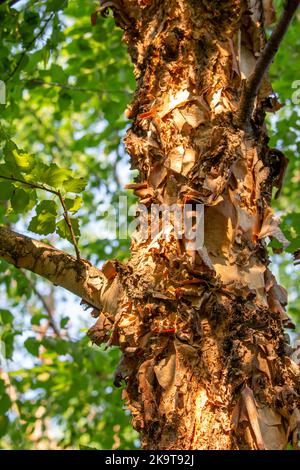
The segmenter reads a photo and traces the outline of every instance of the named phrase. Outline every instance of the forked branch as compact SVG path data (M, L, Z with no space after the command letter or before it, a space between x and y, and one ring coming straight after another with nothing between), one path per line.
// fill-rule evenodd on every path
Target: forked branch
M269 39L259 58L256 63L255 69L251 75L246 81L242 94L237 114L236 122L237 126L243 129L248 126L253 111L255 99L257 95L265 73L272 62L294 15L300 2L300 0L286 0L282 14Z

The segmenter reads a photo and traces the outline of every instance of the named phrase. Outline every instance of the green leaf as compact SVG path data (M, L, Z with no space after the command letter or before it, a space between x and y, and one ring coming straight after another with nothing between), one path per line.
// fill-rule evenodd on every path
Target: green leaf
M2 180L0 179L0 201L6 201L10 199L14 190L14 186L11 182Z
M56 233L62 238L66 239L71 243L73 243L69 228L64 218L57 223ZM76 238L79 238L80 234L79 222L78 219L73 218L69 218Z
M42 235L47 235L53 233L54 233L56 225L56 218L51 214L40 214L38 215L33 217L30 222L28 228L31 232Z
M58 103L60 111L66 111L70 106L72 102L72 96L68 93L64 91L63 90L60 94Z
M14 351L14 337L21 333L17 331L8 331L3 334L2 339L4 341L5 347L5 356L7 359L11 359Z
M35 158L34 156L24 152L14 149L12 153L13 158L12 159L15 164L21 171L26 173L31 171L35 165Z
M25 10L24 15L24 21L32 26L37 26L39 22L39 17L38 13L29 10Z
M34 325L40 325L41 320L48 318L48 316L46 315L40 314L36 314L32 316L31 320L31 324Z
M52 64L51 67L50 71L51 75L51 80L56 83L60 83L63 84L67 82L67 76L63 69L60 65L56 64Z
M11 205L14 211L18 213L22 212L26 209L30 202L30 197L28 191L22 189L16 188L11 198Z
M3 415L1 416L0 414L0 437L2 437L6 434L9 423L7 416Z
M68 0L50 0L47 2L47 6L46 10L51 12L65 9L68 5Z
M63 317L60 322L60 326L61 328L65 328L68 323L70 319L69 317Z
M3 153L5 157L5 161L8 162L14 161L14 151L18 151L18 149L15 143L11 140L7 140L4 147L3 152Z
M39 355L39 350L40 344L35 338L31 337L24 342L24 345L28 352L34 356L38 357Z
M50 214L56 216L57 214L57 205L55 201L53 200L42 200L38 205L36 209L37 214Z
M2 415L8 411L11 405L11 401L9 397L5 392L4 394L0 396L0 415Z
M288 214L282 218L281 224L281 228L283 232L287 239L290 243L286 250L287 252L292 253L300 248L300 213L294 212Z
M51 200L44 200L37 206L36 211L37 215L32 218L29 224L28 229L33 232L42 235L47 235L54 232L56 227L57 207L55 201Z
M4 325L8 324L12 324L14 318L10 311L9 311L5 309L0 309L0 324L4 324Z
M83 192L87 184L87 182L85 178L74 178L70 179L64 183L64 188L66 192L80 193Z
M63 355L68 353L70 349L69 343L67 341L60 339L48 337L45 337L42 342L43 345L46 349L55 351L58 354Z
M77 212L80 208L82 204L82 197L78 196L76 196L75 199L67 198L65 200L65 204L67 208L68 211L73 213Z
M70 177L70 171L66 169L62 168L55 164L51 164L49 168L45 173L43 177L43 182L50 186L54 188L60 189L63 188L63 183L69 179Z

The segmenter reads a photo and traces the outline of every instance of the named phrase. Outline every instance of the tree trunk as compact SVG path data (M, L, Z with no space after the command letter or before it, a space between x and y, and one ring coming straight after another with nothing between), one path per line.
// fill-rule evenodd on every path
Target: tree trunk
M135 69L137 90L132 104L126 113L133 122L125 140L133 168L140 170L137 182L130 186L148 208L149 221L153 204L204 205L204 247L197 251L190 248L187 239L180 240L171 232L167 240L160 225L156 240L144 239L138 226L132 240L132 257L126 266L111 263L104 269L111 283L111 299L120 291L119 304L103 313L89 334L97 343L108 339L102 328L113 331L108 343L119 345L124 353L116 377L116 384L125 379L124 397L132 413L134 427L141 433L142 445L147 449L283 449L291 438L296 444L299 427L299 368L290 358L282 324L288 320L284 308L287 302L285 290L278 284L268 268L269 261L264 238L268 236L282 237L270 208L272 188L279 185L286 159L280 152L269 148L264 121L266 109L277 109L270 97L272 90L266 77L263 81L256 103L250 131L245 132L233 124L245 80L252 73L258 56L265 44L264 23L274 13L259 1L228 0L223 2L186 0L157 1L153 0L126 0L111 2L116 23L125 30L125 38ZM105 2L101 11L107 13Z
M264 120L266 111L278 109L267 76L261 82L257 70L262 75L279 43L300 0L289 0L276 30L265 48L264 24L272 19L271 1L253 0L167 0L115 0L103 3L98 11L106 15L108 7L112 8L116 22L123 29L135 70L137 89L133 102L125 112L133 122L124 140L133 166L139 173L137 181L130 185L142 204L137 228L132 238L131 257L126 265L109 261L100 271L85 260L77 259L45 244L0 227L0 257L20 268L28 269L73 292L94 308L92 315L99 318L89 333L94 342L120 346L123 358L116 372L115 384L125 381L124 397L132 413L134 427L140 432L143 447L147 449L284 449L289 441L297 446L300 423L300 377L298 365L292 360L293 349L287 344L283 326L291 324L285 312L286 293L270 273L266 237L275 237L285 243L270 206L273 187L280 189L287 160L281 152L269 148ZM199 205L204 208L204 243L198 233ZM168 214L170 206L183 212L188 223L180 223L180 233L175 210Z

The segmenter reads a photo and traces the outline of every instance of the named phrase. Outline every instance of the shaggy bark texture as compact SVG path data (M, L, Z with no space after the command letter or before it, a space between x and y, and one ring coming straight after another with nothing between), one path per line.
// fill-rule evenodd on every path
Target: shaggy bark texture
M29 269L74 292L95 308L92 314L99 319L89 332L94 343L120 346L122 359L115 375L115 385L125 383L124 398L132 413L134 427L140 432L143 447L147 449L282 449L291 441L296 447L300 425L300 393L299 368L284 335L284 325L291 326L285 311L287 300L286 293L271 274L265 238L274 237L285 243L270 205L273 187L280 191L287 160L279 150L269 148L264 120L266 111L275 111L279 107L267 77L263 78L252 112L251 120L241 126L237 118L253 73L266 43L264 27L275 19L272 2L259 0L115 0L103 3L98 10L105 16L111 7L117 24L121 27L134 65L137 87L133 101L125 114L133 122L124 140L133 166L140 175L130 187L148 209L142 213L145 220L155 225L157 236L153 239L138 226L132 238L131 258L126 265L113 261L106 263L101 272L83 260L77 260L48 246L5 229L0 228L0 256L18 267ZM184 232L182 238L176 236L174 217L163 225L163 218L152 218L151 211L155 204L183 208L189 203L189 220L194 223L198 203L204 205L204 245L197 251Z
M106 286L106 278L100 270L92 266L88 261L84 260L79 261L72 256L40 241L32 239L11 230L4 226L0 226L0 257L6 261L13 264L17 267L31 271L45 278L54 284L62 287L83 299L85 303L96 308L102 308L104 299L100 302L101 297L103 297Z
M124 140L134 169L140 170L138 180L130 186L143 204L150 209L152 204L203 204L205 208L205 232L203 250L194 251L185 239L177 240L170 220L167 239L163 228L158 226L158 237L145 240L138 227L132 239L132 256L126 267L117 263L107 268L113 306L102 312L97 323L89 333L94 340L120 346L123 356L116 377L116 384L126 381L124 396L132 413L134 426L141 434L143 447L149 449L283 449L291 439L296 444L299 427L299 367L290 357L290 349L285 340L283 325L289 322L285 312L286 293L270 272L265 238L271 236L284 240L270 206L273 186L279 188L287 161L281 152L269 148L264 120L266 111L278 109L268 78L264 78L257 97L249 131L245 132L235 125L235 119L246 78L250 77L265 45L264 25L275 18L270 2L253 1L125 0L103 3L101 10L105 16L108 7L112 8L116 22L125 32L125 40L134 65L137 88L133 102L125 113L133 122Z

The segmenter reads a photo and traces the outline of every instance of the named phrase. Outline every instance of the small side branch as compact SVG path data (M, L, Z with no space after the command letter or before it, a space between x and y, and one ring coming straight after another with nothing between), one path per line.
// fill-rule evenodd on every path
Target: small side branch
M79 262L81 258L79 250L76 237L73 228L65 203L65 201L60 191L58 191L57 194L61 203L63 210L63 216L68 227L71 236L72 242L73 245L76 253L76 257Z
M7 78L5 79L5 83L7 83L15 74L18 70L22 63L26 55L31 49L34 45L37 40L38 39L43 35L48 25L54 17L55 13L52 12L49 16L45 21L43 26L38 33L26 47L24 51L22 53L14 68L9 74ZM9 3L11 7L14 3L18 3L15 1L13 3Z
M22 268L35 273L45 278L55 285L61 286L79 297L95 308L101 309L101 293L106 284L106 278L102 272L87 261L82 259L78 260L72 256L51 246L39 241L17 233L3 226L0 226L0 258L14 265L18 268Z
M46 87L51 87L64 89L73 91L77 91L85 93L94 93L102 95L105 93L118 93L131 95L133 92L128 89L118 89L114 90L110 88L100 89L84 87L68 84L63 84L58 82L48 81L43 80L38 78L33 78L31 79L23 79L19 80L26 85L38 85Z
M4 179L5 180L18 182L26 186L30 187L34 189L39 189L50 193L58 197L63 209L63 216L65 220L67 226L70 233L71 241L74 247L76 254L77 260L80 261L80 253L77 241L73 228L66 205L65 206L65 201L60 191L51 188L44 184L35 183L27 182L18 178L15 178L11 176L7 177L7 176L0 175L0 179Z
M253 111L255 99L257 95L264 76L266 72L273 60L294 15L300 2L300 0L286 0L283 12L268 41L257 62L253 72L246 82L242 94L237 114L236 122L237 126L243 129L248 126Z

